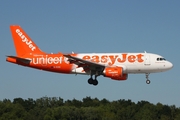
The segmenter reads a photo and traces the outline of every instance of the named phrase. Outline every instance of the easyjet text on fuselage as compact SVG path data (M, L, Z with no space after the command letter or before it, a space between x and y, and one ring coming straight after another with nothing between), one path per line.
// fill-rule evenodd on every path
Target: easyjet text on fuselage
M98 63L106 64L110 65L110 66L115 64L116 62L121 63L129 62L130 63L138 62L140 63L144 62L143 58L141 58L145 55L141 54L132 54L122 53L124 54L109 55L91 55L93 56L89 55L86 55L82 57L82 59L87 60L89 60L93 62Z

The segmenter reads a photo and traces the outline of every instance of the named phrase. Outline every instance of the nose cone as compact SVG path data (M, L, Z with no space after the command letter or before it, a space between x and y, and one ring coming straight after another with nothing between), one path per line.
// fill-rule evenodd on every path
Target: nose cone
M166 66L167 70L169 70L173 68L173 64L171 62L167 62Z

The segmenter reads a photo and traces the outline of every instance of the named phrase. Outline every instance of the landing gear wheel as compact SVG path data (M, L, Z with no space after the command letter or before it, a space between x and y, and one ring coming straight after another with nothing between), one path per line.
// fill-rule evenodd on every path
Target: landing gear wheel
M98 85L97 76L98 78L99 74L98 71L90 71L90 78L88 79L88 83L95 86ZM93 76L94 74L95 78L93 80Z
M92 81L95 81L91 78L89 78L88 81L89 84L93 84L94 82Z
M98 85L98 81L97 80L93 80L93 84L94 86Z
M150 80L146 80L146 83L149 84L150 84Z

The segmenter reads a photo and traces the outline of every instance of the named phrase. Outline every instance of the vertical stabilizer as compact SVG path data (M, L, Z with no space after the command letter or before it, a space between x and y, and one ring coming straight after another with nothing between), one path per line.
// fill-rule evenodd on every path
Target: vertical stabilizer
M11 25L10 27L14 44L16 51L17 56L19 56L20 57L25 55L26 54L40 54L45 53L41 51L38 47L25 32L20 26L16 25Z

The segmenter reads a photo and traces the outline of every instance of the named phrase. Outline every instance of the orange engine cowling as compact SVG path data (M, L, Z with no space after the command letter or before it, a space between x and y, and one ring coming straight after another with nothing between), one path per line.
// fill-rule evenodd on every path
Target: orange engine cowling
M126 80L128 78L128 74L123 74L123 68L121 67L106 67L104 71L103 72L105 77L108 77L114 80Z

